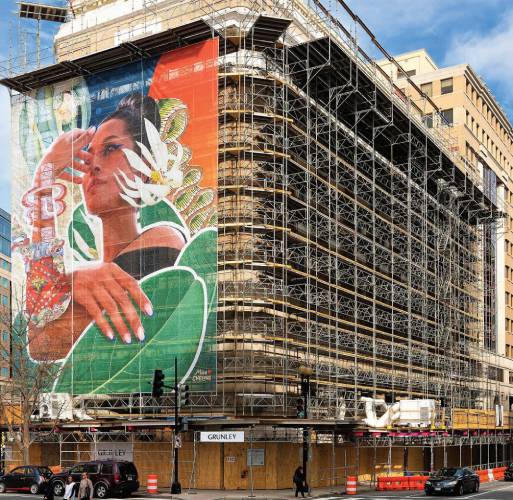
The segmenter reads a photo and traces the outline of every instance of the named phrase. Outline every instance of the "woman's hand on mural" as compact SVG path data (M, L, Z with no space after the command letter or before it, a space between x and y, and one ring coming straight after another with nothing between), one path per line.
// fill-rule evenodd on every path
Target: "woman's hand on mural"
M83 306L105 336L114 341L114 333L111 326L107 320L106 315L110 319L118 334L125 343L131 343L131 331L139 341L143 341L145 336L143 328L135 307L134 303L147 315L153 315L151 302L142 290L136 280L129 275L114 263L103 263L97 266L75 271L72 278L73 286L73 301Z
M54 180L58 178L78 184L82 184L82 178L64 169L68 168L72 168L78 172L87 173L92 159L92 155L82 149L90 143L96 130L95 126L85 130L81 129L77 129L61 134L53 143L41 161L36 177L36 183L41 185L43 180L43 175L48 176L49 165L51 165L52 176Z

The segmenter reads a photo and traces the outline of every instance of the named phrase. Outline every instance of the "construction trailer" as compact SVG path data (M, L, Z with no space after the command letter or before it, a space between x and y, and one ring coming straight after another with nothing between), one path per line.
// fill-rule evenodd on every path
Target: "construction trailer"
M497 333L496 300L497 243L503 218L500 182L491 171L476 172L465 167L451 145L450 128L438 114L432 129L425 126L422 102L412 103L359 46L356 25L364 26L342 1L286 1L199 2L134 1L127 12L101 17L102 9L116 8L117 2L73 2L73 15L56 39L57 63L24 73L12 69L0 82L11 89L15 100L31 99L31 91L45 85L106 70L212 38L219 38L218 143L218 246L217 379L215 391L193 392L183 458L189 465L183 481L191 488L287 488L303 447L304 429L308 429L311 486L338 485L348 473L373 480L376 475L408 470L425 471L444 465L493 466L511 460L511 431L509 362L492 350ZM34 446L33 456L65 466L93 457L97 441L132 442L133 458L143 474L158 472L165 484L170 480L174 398L170 393L158 401L147 393L78 398L75 404L92 420L64 422L49 443L41 421L41 447ZM390 425L385 429L365 426L365 397L391 404L401 400L435 400L436 412L427 429ZM246 442L237 444L200 443L198 431L210 429L244 429ZM308 419L298 418L301 368L311 367ZM249 457L252 449L265 449L262 465Z

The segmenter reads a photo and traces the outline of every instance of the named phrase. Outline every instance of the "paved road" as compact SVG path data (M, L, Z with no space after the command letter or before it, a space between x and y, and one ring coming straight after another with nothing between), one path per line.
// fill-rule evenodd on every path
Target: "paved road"
M452 498L457 498L461 500L513 500L513 483L500 481L494 482L481 484L479 493L466 494L460 497L449 497ZM399 499L412 500L422 498L427 498L435 500L439 498L450 498L440 496L426 497L423 491L414 492L400 491L394 492L390 491L380 492L368 492L358 493L353 496L325 496L324 500L342 498L354 500L401 500Z
M320 495L314 491L314 498L321 498L325 500L334 500L338 499L353 500L413 500L426 499L435 500L448 497L426 497L424 493L420 491L377 492L373 491L360 492L353 496L341 495ZM196 493L189 495L184 492L180 495L160 494L150 497L144 494L144 489L139 495L135 494L128 498L132 500L168 500L172 499L190 500L237 499L248 498L249 492L235 492L203 491L198 489ZM482 484L479 494L466 494L460 497L449 497L461 500L513 500L513 484L500 481ZM272 497L256 489L254 500L261 500L273 498L285 499L293 498L292 490L279 491L273 492ZM42 495L10 493L0 494L0 500L42 500Z

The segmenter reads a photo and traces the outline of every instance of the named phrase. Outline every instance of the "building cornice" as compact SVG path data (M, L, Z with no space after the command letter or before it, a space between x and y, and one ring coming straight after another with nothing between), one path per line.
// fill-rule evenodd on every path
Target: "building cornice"
M471 82L479 93L482 98L484 98L487 104L493 111L496 116L500 118L501 125L503 125L509 133L512 140L513 140L513 127L506 114L482 78L475 72L471 66L467 64L465 67L465 75Z

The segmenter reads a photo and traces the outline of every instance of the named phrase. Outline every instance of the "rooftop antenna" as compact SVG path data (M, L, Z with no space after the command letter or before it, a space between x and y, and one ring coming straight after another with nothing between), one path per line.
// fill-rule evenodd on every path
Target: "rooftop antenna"
M68 17L68 7L62 7L22 1L23 2L18 2L19 8L18 14L20 18L29 19L34 19L37 21L36 42L36 67L40 68L40 25L41 21L47 21L59 23L63 23L67 21Z

